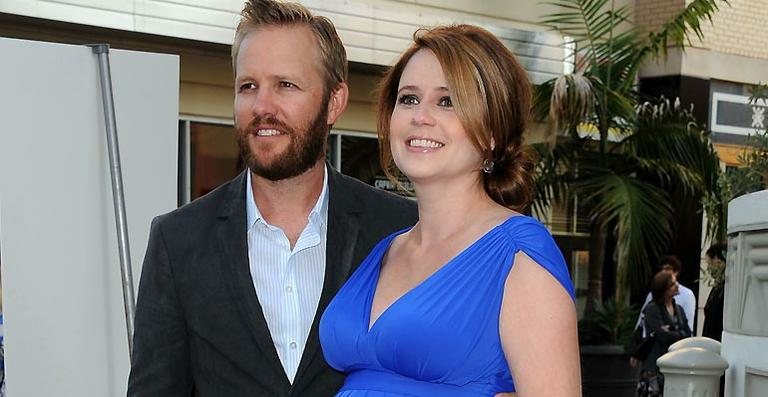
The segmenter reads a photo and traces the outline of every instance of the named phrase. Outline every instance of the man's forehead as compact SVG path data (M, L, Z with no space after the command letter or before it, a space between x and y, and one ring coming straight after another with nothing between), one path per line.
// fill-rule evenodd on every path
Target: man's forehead
M268 25L255 27L245 34L241 43L241 53L242 51L242 45L253 42L259 39L274 48L283 47L287 47L293 50L300 50L296 46L315 48L319 47L317 38L310 27L305 24L295 23L296 24L278 25Z
M269 64L287 66L294 66L315 69L321 74L321 60L319 46L316 38L310 27L303 24L292 24L288 25L270 25L255 28L244 36L241 42L236 61L238 70L253 64L254 58L265 61Z

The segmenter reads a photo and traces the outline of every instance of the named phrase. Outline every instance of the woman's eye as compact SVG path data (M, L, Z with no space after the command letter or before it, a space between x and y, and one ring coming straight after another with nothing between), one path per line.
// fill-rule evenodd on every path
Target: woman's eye
M449 96L445 96L439 99L438 105L442 107L453 107L451 98Z
M399 104L408 105L418 105L419 101L416 95L410 94L404 94L406 95L402 95L398 98L398 102Z
M282 81L278 84L283 88L295 88L298 87L294 84L290 82L286 81Z

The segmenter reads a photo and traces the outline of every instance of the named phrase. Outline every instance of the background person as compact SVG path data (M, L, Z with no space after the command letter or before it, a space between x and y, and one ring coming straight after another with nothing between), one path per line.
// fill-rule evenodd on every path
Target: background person
M726 263L727 251L727 244L714 244L706 251L706 257L708 264L708 272L712 279L712 288L704 307L704 322L702 332L702 336L708 337L716 340L721 341L723 329L723 318L725 279L724 275Z
M676 304L675 297L679 292L679 287L674 272L668 271L661 271L654 276L651 287L652 300L644 309L646 331L655 340L648 355L642 362L640 380L638 384L638 396L643 397L662 396L664 380L655 361L668 351L669 346L679 340L691 336L691 331L684 310L680 305Z
M727 245L721 243L713 244L706 252L706 259L708 264L707 271L711 279L712 287L704 307L704 321L702 331L702 336L711 338L720 341L722 340L724 307L725 279L725 272L727 253ZM719 396L724 396L724 376L721 376L719 388L720 392Z
M696 307L696 299L693 291L683 285L678 283L679 294L675 299L678 305L682 307L687 319L689 329L693 330L694 318ZM669 255L662 258L657 267L657 272L666 271L671 271L677 280L682 270L682 264L676 256ZM647 295L642 307L641 308L641 313L636 326L640 324L645 307L652 301L652 289Z

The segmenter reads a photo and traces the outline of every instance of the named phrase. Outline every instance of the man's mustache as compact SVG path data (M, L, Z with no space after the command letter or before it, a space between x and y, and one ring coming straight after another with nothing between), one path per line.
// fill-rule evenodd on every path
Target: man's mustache
M272 115L268 115L260 116L256 115L251 121L246 128L246 133L255 133L259 129L275 129L279 130L288 134L292 134L295 130L289 126L289 125L276 117Z

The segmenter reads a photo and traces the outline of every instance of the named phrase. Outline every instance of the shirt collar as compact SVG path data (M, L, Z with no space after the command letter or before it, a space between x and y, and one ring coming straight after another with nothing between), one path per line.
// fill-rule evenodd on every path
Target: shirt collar
M309 223L317 223L322 226L326 224L327 220L328 206L328 173L327 166L324 166L324 173L323 186L319 197L313 208L310 212L308 219ZM253 194L253 190L251 180L251 172L247 169L246 176L246 213L247 219L246 230L250 230L256 222L260 221L267 224L263 218L256 204Z

